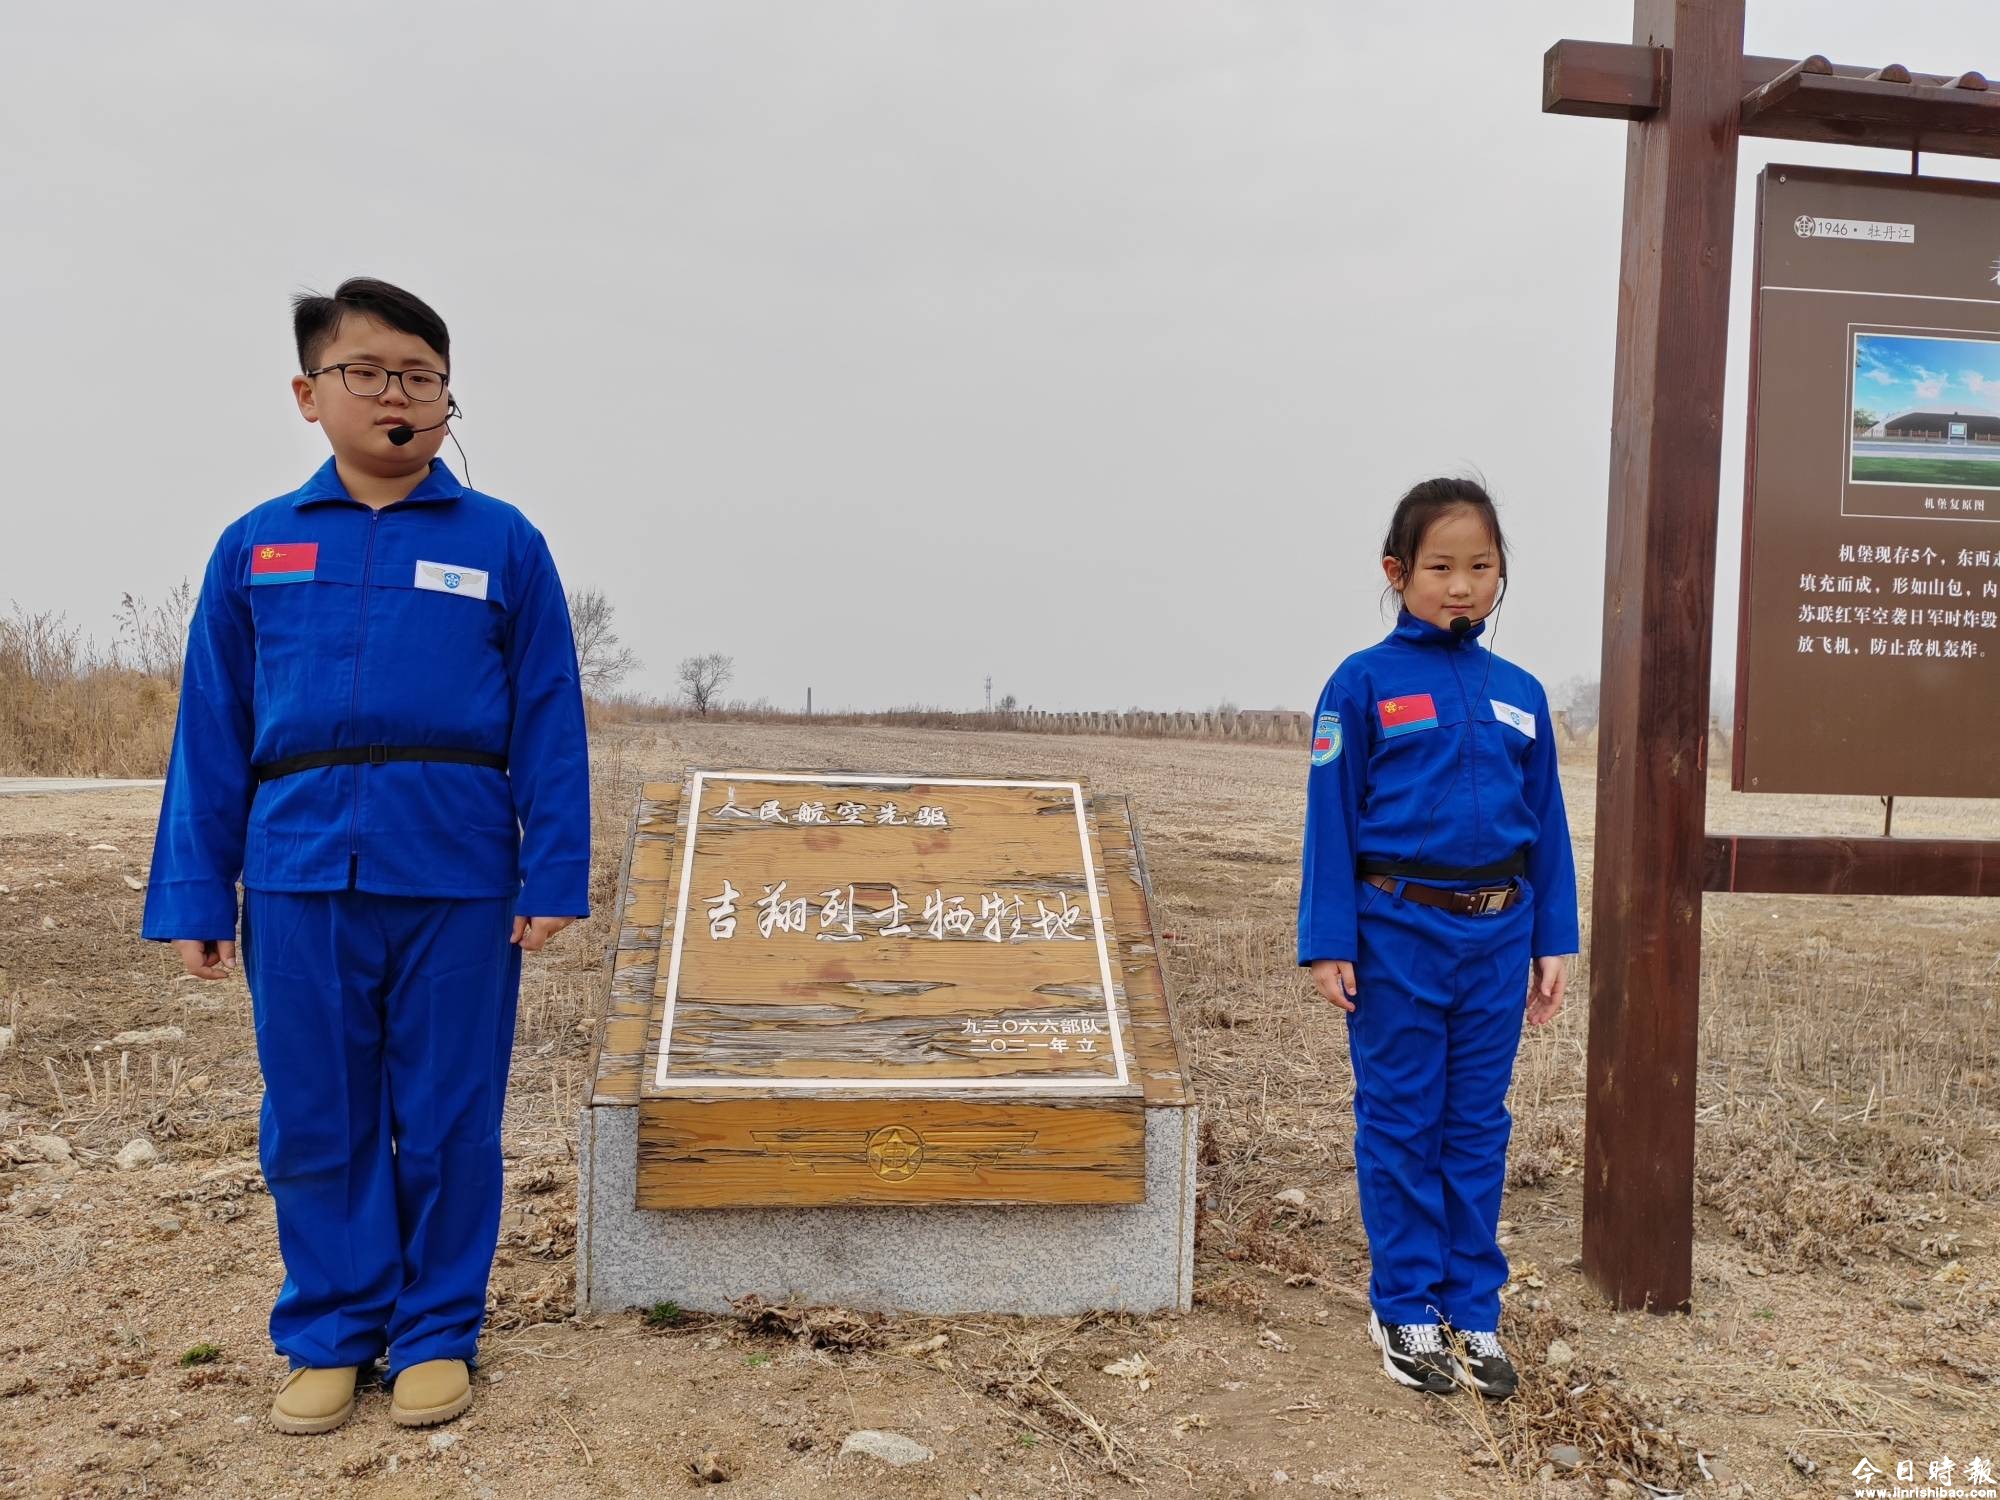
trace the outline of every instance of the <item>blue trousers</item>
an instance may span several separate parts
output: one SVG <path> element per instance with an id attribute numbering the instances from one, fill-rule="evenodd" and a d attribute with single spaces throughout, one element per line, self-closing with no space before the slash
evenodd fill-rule
<path id="1" fill-rule="evenodd" d="M 1447 1322 L 1464 1331 L 1495 1331 L 1509 1265 L 1496 1240 L 1511 1119 L 1505 1103 L 1525 1018 L 1534 900 L 1523 882 L 1528 899 L 1502 912 L 1468 916 L 1417 904 L 1363 884 L 1356 891 L 1360 913 L 1356 1008 L 1347 1021 L 1355 1090 L 1357 1185 L 1371 1259 L 1370 1301 L 1384 1324 Z"/>
<path id="2" fill-rule="evenodd" d="M 246 891 L 242 959 L 252 996 L 258 1054 L 265 1083 L 260 1135 L 260 1162 L 274 1202 L 286 1276 L 269 1320 L 273 1343 L 295 1368 L 365 1365 L 387 1352 L 390 1376 L 426 1359 L 473 1358 L 482 1322 L 502 1199 L 500 1130 L 514 1030 L 522 951 L 509 943 L 514 901 L 405 898 L 354 892 L 298 894 Z"/>

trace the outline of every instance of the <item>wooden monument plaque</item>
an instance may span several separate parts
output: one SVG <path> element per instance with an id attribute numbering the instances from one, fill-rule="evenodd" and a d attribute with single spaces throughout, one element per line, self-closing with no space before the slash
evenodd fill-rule
<path id="1" fill-rule="evenodd" d="M 1145 1199 L 1144 1103 L 1094 800 L 1079 780 L 744 770 L 690 770 L 679 798 L 665 887 L 639 1096 L 637 1207 L 651 1209 L 876 1203 L 1135 1203 Z"/>

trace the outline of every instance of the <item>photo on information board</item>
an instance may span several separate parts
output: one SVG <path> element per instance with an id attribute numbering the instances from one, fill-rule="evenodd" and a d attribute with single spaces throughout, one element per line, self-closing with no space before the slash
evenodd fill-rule
<path id="1" fill-rule="evenodd" d="M 1853 369 L 1849 461 L 1850 484 L 2000 489 L 2000 339 L 1960 331 L 1853 331 Z"/>

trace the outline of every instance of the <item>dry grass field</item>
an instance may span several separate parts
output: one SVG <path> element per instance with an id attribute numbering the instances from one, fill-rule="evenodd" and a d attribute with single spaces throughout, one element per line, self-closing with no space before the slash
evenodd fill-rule
<path id="1" fill-rule="evenodd" d="M 103 648 L 59 612 L 30 612 L 15 602 L 0 618 L 0 771 L 9 774 L 146 778 L 162 776 L 172 744 L 182 657 L 195 596 L 184 582 L 156 605 L 131 594 L 124 595 L 114 639 Z"/>
<path id="2" fill-rule="evenodd" d="M 1352 1187 L 1350 1080 L 1342 1030 L 1291 963 L 1303 753 L 1229 743 L 681 721 L 598 732 L 598 915 L 529 962 L 507 1122 L 510 1191 L 474 1412 L 435 1434 L 394 1429 L 379 1393 L 331 1437 L 284 1439 L 262 1422 L 280 1368 L 262 1328 L 281 1271 L 255 1154 L 259 1084 L 241 983 L 200 985 L 135 936 L 158 793 L 144 790 L 0 799 L 0 1127 L 0 1493 L 30 1495 L 641 1496 L 701 1489 L 707 1465 L 721 1494 L 981 1497 L 1314 1494 L 1392 1497 L 1679 1493 L 1720 1497 L 1852 1494 L 1855 1462 L 2000 1461 L 2000 1018 L 2000 906 L 1975 902 L 1723 897 L 1706 905 L 1695 1299 L 1688 1315 L 1611 1314 L 1577 1269 L 1587 965 L 1561 1018 L 1526 1038 L 1517 1075 L 1506 1233 L 1514 1267 L 1503 1330 L 1526 1369 L 1522 1396 L 1503 1406 L 1411 1396 L 1380 1377 L 1364 1335 L 1366 1254 Z M 1190 1316 L 1151 1319 L 882 1321 L 842 1315 L 574 1317 L 574 1132 L 624 823 L 638 784 L 694 762 L 1073 773 L 1136 798 L 1205 1126 L 1196 1305 Z M 1715 783 L 1712 827 L 1878 831 L 1880 809 L 1868 800 L 1737 798 Z M 1897 832 L 2000 836 L 2000 804 L 1898 804 Z M 838 1450 L 851 1429 L 907 1432 L 936 1457 L 898 1471 Z M 1564 771 L 1585 880 L 1590 869 L 1591 767 Z M 121 1171 L 116 1156 L 139 1138 L 158 1159 Z"/>

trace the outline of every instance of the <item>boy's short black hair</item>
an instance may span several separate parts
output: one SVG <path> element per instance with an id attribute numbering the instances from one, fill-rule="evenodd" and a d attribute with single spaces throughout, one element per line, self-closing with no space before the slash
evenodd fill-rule
<path id="1" fill-rule="evenodd" d="M 301 372 L 315 368 L 344 316 L 351 313 L 370 317 L 394 329 L 421 338 L 435 350 L 449 370 L 449 334 L 445 322 L 427 303 L 408 291 L 376 278 L 356 277 L 342 282 L 331 297 L 308 292 L 295 295 L 292 300 L 295 337 Z"/>

